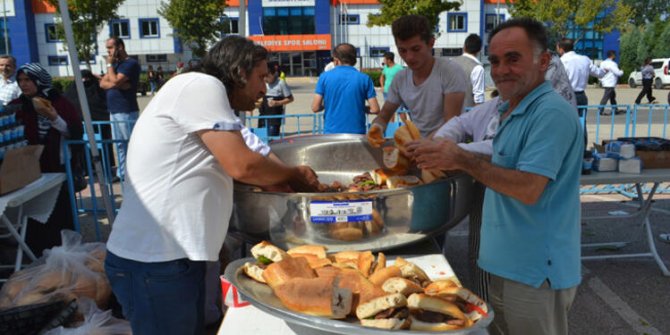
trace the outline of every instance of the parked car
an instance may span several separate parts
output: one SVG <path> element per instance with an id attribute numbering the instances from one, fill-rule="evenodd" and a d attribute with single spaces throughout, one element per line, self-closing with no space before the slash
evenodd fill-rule
<path id="1" fill-rule="evenodd" d="M 651 64 L 654 68 L 655 71 L 654 86 L 655 89 L 661 89 L 663 86 L 670 85 L 670 58 L 660 58 L 658 59 L 653 59 Z M 635 88 L 637 86 L 642 84 L 641 72 L 639 70 L 631 73 L 628 79 L 628 83 L 631 88 Z"/>

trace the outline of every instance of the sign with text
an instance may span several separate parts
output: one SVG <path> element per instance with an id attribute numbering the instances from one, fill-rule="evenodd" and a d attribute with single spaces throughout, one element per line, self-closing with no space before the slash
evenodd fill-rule
<path id="1" fill-rule="evenodd" d="M 311 7 L 315 6 L 315 0 L 262 0 L 262 6 L 265 7 Z"/>
<path id="2" fill-rule="evenodd" d="M 331 34 L 315 34 L 313 35 L 275 35 L 271 36 L 263 35 L 250 36 L 249 38 L 258 44 L 263 46 L 272 52 L 295 51 L 331 50 Z"/>

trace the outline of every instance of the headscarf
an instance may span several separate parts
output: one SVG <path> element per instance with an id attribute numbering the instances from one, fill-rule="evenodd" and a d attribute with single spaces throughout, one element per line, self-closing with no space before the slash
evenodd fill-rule
<path id="1" fill-rule="evenodd" d="M 26 74 L 36 85 L 40 94 L 48 98 L 52 89 L 52 78 L 48 71 L 42 67 L 39 63 L 26 63 L 17 70 L 17 74 L 22 73 Z"/>

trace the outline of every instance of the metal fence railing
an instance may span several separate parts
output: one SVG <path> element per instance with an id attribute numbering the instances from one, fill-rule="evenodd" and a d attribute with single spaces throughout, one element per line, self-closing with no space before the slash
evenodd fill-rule
<path id="1" fill-rule="evenodd" d="M 101 239 L 100 225 L 106 218 L 101 192 L 107 192 L 112 200 L 115 212 L 119 210 L 122 197 L 123 183 L 112 183 L 115 172 L 111 163 L 118 145 L 125 142 L 120 140 L 105 139 L 100 136 L 104 127 L 113 127 L 115 122 L 99 122 L 92 122 L 101 156 L 101 163 L 108 183 L 101 190 L 94 178 L 86 178 L 86 188 L 80 191 L 75 192 L 75 176 L 83 174 L 90 177 L 96 175 L 91 155 L 89 142 L 85 139 L 63 141 L 66 162 L 70 162 L 71 153 L 79 153 L 79 165 L 66 164 L 66 169 L 74 219 L 74 226 L 77 231 L 81 229 L 80 215 L 85 214 L 89 215 L 95 225 L 96 238 Z M 587 111 L 585 121 L 590 143 L 600 143 L 604 140 L 626 137 L 658 137 L 667 138 L 670 105 L 620 105 L 616 107 L 624 113 L 609 115 L 600 115 L 599 110 L 602 106 L 595 105 L 583 106 Z M 247 116 L 245 121 L 247 126 L 266 142 L 291 136 L 313 134 L 322 134 L 324 127 L 324 113 L 310 113 L 272 116 Z M 617 193 L 632 197 L 636 196 L 631 185 L 600 185 L 583 187 L 580 193 L 587 194 Z M 282 119 L 282 124 L 278 136 L 270 136 L 267 127 L 258 127 L 258 120 Z M 395 129 L 401 124 L 398 118 L 388 126 L 386 137 L 392 137 Z M 670 193 L 670 184 L 661 184 L 656 193 Z M 374 115 L 368 115 L 368 124 L 373 119 Z M 610 110 L 609 106 L 604 110 Z"/>

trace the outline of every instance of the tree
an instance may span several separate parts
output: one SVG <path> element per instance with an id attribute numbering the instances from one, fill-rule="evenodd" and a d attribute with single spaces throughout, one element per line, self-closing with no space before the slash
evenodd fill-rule
<path id="1" fill-rule="evenodd" d="M 431 26 L 437 27 L 439 23 L 439 14 L 453 9 L 458 10 L 461 4 L 460 2 L 441 0 L 378 0 L 381 5 L 381 14 L 368 14 L 368 27 L 377 26 L 386 26 L 391 25 L 393 21 L 402 16 L 415 14 L 422 15 L 428 18 Z"/>
<path id="2" fill-rule="evenodd" d="M 640 26 L 653 21 L 661 16 L 666 16 L 670 14 L 669 9 L 670 11 L 668 0 L 622 0 L 623 3 L 631 8 L 632 12 L 631 21 L 635 26 Z"/>
<path id="3" fill-rule="evenodd" d="M 117 18 L 116 12 L 118 8 L 125 0 L 98 0 L 94 1 L 80 0 L 67 0 L 74 37 L 74 43 L 80 60 L 86 62 L 87 67 L 90 69 L 90 60 L 97 50 L 97 36 L 103 27 L 105 23 L 113 19 Z M 62 38 L 64 31 L 62 22 L 59 22 L 57 28 L 57 35 Z M 49 4 L 56 7 L 60 16 L 60 8 L 57 0 L 46 0 Z"/>
<path id="4" fill-rule="evenodd" d="M 513 0 L 505 0 L 513 17 L 530 17 L 547 24 L 550 34 L 560 36 L 567 36 L 572 27 L 588 27 L 592 26 L 594 31 L 601 33 L 608 33 L 615 29 L 621 29 L 629 22 L 632 11 L 630 7 L 617 0 Z M 576 41 L 582 38 L 577 36 Z"/>
<path id="5" fill-rule="evenodd" d="M 225 1 L 219 0 L 169 0 L 167 3 L 162 1 L 158 13 L 165 18 L 166 18 L 174 30 L 174 34 L 186 44 L 190 46 L 195 56 L 200 57 L 204 56 L 209 45 L 218 39 L 221 31 L 225 28 L 220 18 L 224 16 Z"/>
<path id="6" fill-rule="evenodd" d="M 661 33 L 656 41 L 652 54 L 657 58 L 661 58 L 670 56 L 670 20 L 666 20 L 664 29 Z"/>
<path id="7" fill-rule="evenodd" d="M 641 40 L 641 32 L 639 27 L 629 24 L 622 31 L 620 38 L 620 61 L 621 69 L 627 74 L 635 70 L 641 62 L 638 56 L 637 50 L 639 41 Z"/>

